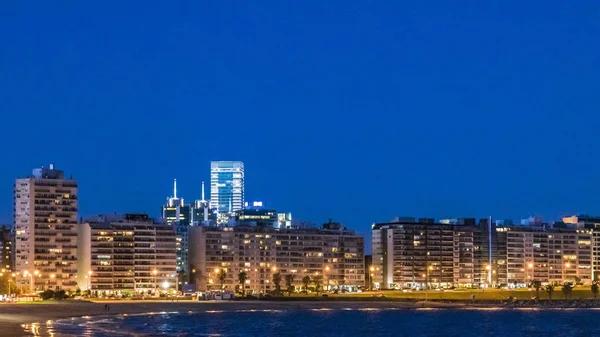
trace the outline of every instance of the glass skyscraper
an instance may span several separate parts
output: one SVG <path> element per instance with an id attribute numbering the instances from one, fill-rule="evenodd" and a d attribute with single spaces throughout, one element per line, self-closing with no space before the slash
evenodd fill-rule
<path id="1" fill-rule="evenodd" d="M 219 222 L 226 222 L 232 216 L 235 211 L 243 209 L 244 199 L 244 164 L 240 161 L 211 161 L 211 207 L 216 209 Z"/>

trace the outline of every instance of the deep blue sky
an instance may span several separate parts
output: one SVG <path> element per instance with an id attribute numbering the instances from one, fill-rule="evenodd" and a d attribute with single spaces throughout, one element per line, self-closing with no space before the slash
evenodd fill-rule
<path id="1" fill-rule="evenodd" d="M 385 221 L 397 215 L 444 217 L 487 216 L 518 218 L 534 213 L 554 218 L 573 212 L 600 214 L 599 125 L 598 100 L 600 89 L 600 4 L 595 1 L 362 1 L 208 1 L 172 2 L 136 1 L 102 2 L 95 6 L 86 1 L 42 2 L 3 1 L 0 5 L 0 139 L 4 145 L 0 170 L 0 221 L 12 221 L 12 185 L 16 177 L 28 174 L 33 167 L 53 162 L 80 181 L 81 216 L 102 212 L 149 212 L 154 216 L 171 190 L 172 178 L 178 178 L 180 194 L 189 199 L 200 197 L 200 182 L 209 178 L 209 160 L 243 160 L 246 165 L 246 199 L 261 200 L 278 209 L 293 212 L 295 217 L 320 223 L 331 217 L 367 234 L 372 221 Z"/>

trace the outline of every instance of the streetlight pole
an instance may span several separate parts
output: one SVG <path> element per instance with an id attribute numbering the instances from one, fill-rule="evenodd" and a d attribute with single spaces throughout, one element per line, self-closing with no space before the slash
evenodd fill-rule
<path id="1" fill-rule="evenodd" d="M 156 293 L 157 286 L 156 281 L 157 273 L 158 273 L 157 269 L 154 269 L 153 272 L 153 293 Z"/>
<path id="2" fill-rule="evenodd" d="M 324 277 L 328 278 L 327 279 L 326 288 L 326 292 L 329 291 L 330 277 L 329 273 L 328 273 L 330 270 L 329 266 L 326 266 L 324 272 L 323 271 Z"/>

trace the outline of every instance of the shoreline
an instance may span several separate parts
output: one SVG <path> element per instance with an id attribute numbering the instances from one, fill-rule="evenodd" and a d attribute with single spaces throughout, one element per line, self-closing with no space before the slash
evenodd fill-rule
<path id="1" fill-rule="evenodd" d="M 0 330 L 3 336 L 45 336 L 44 324 L 50 321 L 74 318 L 128 314 L 129 315 L 162 312 L 199 312 L 219 310 L 227 311 L 244 310 L 284 310 L 297 309 L 302 310 L 321 309 L 364 308 L 388 308 L 409 309 L 418 307 L 415 303 L 393 302 L 356 302 L 334 301 L 329 302 L 311 301 L 286 302 L 272 301 L 181 301 L 177 302 L 167 301 L 130 301 L 119 300 L 94 302 L 80 301 L 68 301 L 51 303 L 29 304 L 0 304 Z M 104 304 L 110 304 L 110 311 L 104 311 Z M 32 328 L 39 334 L 32 334 Z"/>
<path id="2" fill-rule="evenodd" d="M 198 312 L 219 310 L 226 311 L 255 310 L 301 310 L 324 309 L 336 310 L 349 308 L 358 310 L 366 309 L 491 309 L 560 309 L 579 308 L 583 309 L 600 308 L 600 301 L 587 300 L 517 301 L 510 303 L 491 301 L 400 301 L 388 300 L 358 301 L 331 300 L 323 301 L 298 300 L 290 301 L 199 301 L 131 301 L 117 300 L 113 301 L 70 301 L 34 304 L 0 304 L 0 330 L 3 336 L 33 336 L 32 330 L 36 331 L 38 336 L 44 336 L 46 322 L 55 320 L 85 317 L 130 314 L 140 314 L 162 312 Z M 104 311 L 104 304 L 110 304 L 110 311 Z"/>

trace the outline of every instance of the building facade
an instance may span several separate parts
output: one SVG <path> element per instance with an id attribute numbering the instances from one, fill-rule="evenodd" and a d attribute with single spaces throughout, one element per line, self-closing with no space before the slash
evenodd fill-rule
<path id="1" fill-rule="evenodd" d="M 52 163 L 49 168 L 34 169 L 30 177 L 16 180 L 14 187 L 15 262 L 14 271 L 17 275 L 17 282 L 26 289 L 33 291 L 48 289 L 76 290 L 77 259 L 76 248 L 78 201 L 78 186 L 75 180 L 65 178 L 63 171 L 55 169 Z"/>
<path id="2" fill-rule="evenodd" d="M 372 227 L 373 249 L 373 266 L 377 272 L 372 279 L 376 287 L 386 289 L 401 288 L 462 287 L 472 287 L 475 282 L 475 278 L 474 237 L 475 226 L 434 223 L 428 219 L 421 222 L 398 222 L 377 224 Z"/>
<path id="3" fill-rule="evenodd" d="M 592 230 L 572 228 L 547 228 L 540 226 L 512 227 L 497 228 L 506 236 L 506 279 L 499 278 L 501 284 L 526 286 L 533 280 L 538 280 L 543 283 L 560 284 L 567 282 L 580 283 L 589 285 L 592 281 L 592 268 L 593 234 Z"/>
<path id="4" fill-rule="evenodd" d="M 188 274 L 187 266 L 188 246 L 188 230 L 191 225 L 192 213 L 192 208 L 190 205 L 186 205 L 183 198 L 177 196 L 177 182 L 175 178 L 173 189 L 173 196 L 167 198 L 167 202 L 162 208 L 162 220 L 168 225 L 173 227 L 177 236 L 177 270 L 178 276 L 183 283 L 187 279 L 186 275 Z"/>
<path id="5" fill-rule="evenodd" d="M 13 269 L 12 252 L 13 254 L 12 246 L 13 248 L 13 231 L 7 226 L 3 225 L 0 229 L 0 270 L 11 272 Z"/>
<path id="6" fill-rule="evenodd" d="M 226 223 L 235 211 L 243 209 L 244 201 L 244 163 L 240 161 L 211 161 L 211 206 L 216 209 L 219 223 Z"/>
<path id="7" fill-rule="evenodd" d="M 273 274 L 279 272 L 282 278 L 281 287 L 285 288 L 285 275 L 293 275 L 293 284 L 298 290 L 302 285 L 302 279 L 306 276 L 321 279 L 324 288 L 332 289 L 341 288 L 354 289 L 365 286 L 364 245 L 364 238 L 348 230 L 325 226 L 321 229 L 281 229 L 261 227 L 235 226 L 237 227 L 194 227 L 190 235 L 190 265 L 194 282 L 200 290 L 221 289 L 219 274 L 223 269 L 227 274 L 222 287 L 231 290 L 240 290 L 239 273 L 245 271 L 247 279 L 243 286 L 246 293 L 263 293 L 275 290 L 273 282 Z"/>
<path id="8" fill-rule="evenodd" d="M 79 264 L 78 283 L 81 290 L 88 290 L 100 294 L 154 294 L 165 291 L 176 290 L 177 286 L 177 245 L 176 234 L 173 226 L 157 223 L 144 214 L 127 214 L 122 216 L 114 215 L 106 215 L 88 219 L 81 225 L 78 237 L 78 246 Z"/>
<path id="9" fill-rule="evenodd" d="M 376 287 L 387 289 L 394 288 L 420 288 L 481 287 L 501 286 L 518 287 L 527 287 L 534 279 L 546 284 L 559 284 L 570 282 L 589 285 L 593 279 L 593 264 L 594 249 L 600 242 L 594 241 L 594 231 L 580 225 L 557 227 L 539 223 L 517 226 L 499 226 L 490 219 L 483 219 L 476 223 L 474 219 L 466 219 L 460 222 L 445 222 L 435 223 L 428 221 L 400 221 L 373 225 L 372 230 L 374 283 Z"/>

